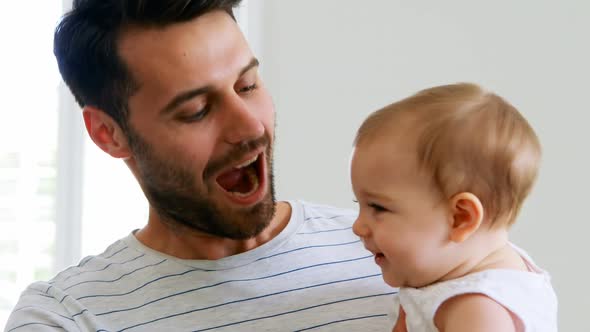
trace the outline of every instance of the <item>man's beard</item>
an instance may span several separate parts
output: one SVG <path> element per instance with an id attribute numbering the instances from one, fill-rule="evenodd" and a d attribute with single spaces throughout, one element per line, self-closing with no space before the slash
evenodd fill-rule
<path id="1" fill-rule="evenodd" d="M 166 159 L 156 155 L 152 147 L 129 126 L 126 131 L 130 146 L 134 154 L 143 189 L 150 204 L 155 210 L 163 222 L 173 229 L 177 229 L 181 226 L 215 236 L 239 240 L 251 238 L 263 231 L 269 224 L 275 212 L 275 199 L 274 182 L 272 166 L 272 148 L 268 134 L 254 141 L 246 142 L 236 146 L 223 157 L 209 162 L 204 170 L 203 180 L 204 188 L 196 188 L 197 176 L 190 168 L 173 161 L 179 159 L 172 156 Z M 229 206 L 221 206 L 209 197 L 212 190 L 209 185 L 209 175 L 232 162 L 236 162 L 246 154 L 264 145 L 268 146 L 265 152 L 268 177 L 269 190 L 263 199 L 254 206 L 247 208 L 233 208 Z"/>

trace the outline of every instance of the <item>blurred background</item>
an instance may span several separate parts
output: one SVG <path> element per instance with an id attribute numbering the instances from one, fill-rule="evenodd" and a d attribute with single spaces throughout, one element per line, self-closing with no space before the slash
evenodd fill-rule
<path id="1" fill-rule="evenodd" d="M 560 303 L 560 331 L 581 331 L 586 324 L 583 318 L 590 307 L 590 285 L 585 281 L 590 269 L 588 265 L 590 222 L 587 212 L 590 162 L 590 120 L 587 93 L 590 83 L 590 2 L 582 0 L 414 1 L 380 0 L 245 0 L 237 12 L 237 18 L 261 63 L 262 74 L 274 97 L 277 113 L 277 137 L 275 160 L 277 194 L 279 199 L 298 199 L 353 208 L 347 167 L 355 130 L 368 113 L 428 86 L 471 80 L 493 90 L 513 103 L 535 127 L 545 150 L 539 181 L 514 227 L 512 241 L 526 249 L 540 265 L 551 272 Z M 0 326 L 3 326 L 21 291 L 34 280 L 50 279 L 56 272 L 79 261 L 81 257 L 102 252 L 107 245 L 143 226 L 147 218 L 147 204 L 132 175 L 120 160 L 110 158 L 91 143 L 84 131 L 81 113 L 61 81 L 52 52 L 53 30 L 63 12 L 70 8 L 71 0 L 8 1 L 0 5 L 0 39 L 4 45 L 0 58 L 0 219 Z"/>

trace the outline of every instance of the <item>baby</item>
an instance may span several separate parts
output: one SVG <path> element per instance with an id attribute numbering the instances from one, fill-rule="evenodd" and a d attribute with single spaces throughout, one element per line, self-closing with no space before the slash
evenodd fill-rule
<path id="1" fill-rule="evenodd" d="M 539 268 L 526 253 L 509 242 L 508 229 L 515 221 L 521 205 L 529 193 L 537 176 L 541 153 L 539 140 L 530 125 L 516 109 L 502 98 L 473 84 L 457 84 L 431 88 L 388 106 L 370 115 L 358 130 L 351 165 L 352 186 L 360 207 L 359 215 L 353 226 L 353 230 L 373 254 L 387 284 L 400 288 L 396 308 L 401 308 L 395 330 L 415 332 L 432 331 L 557 331 L 557 300 L 548 274 Z"/>

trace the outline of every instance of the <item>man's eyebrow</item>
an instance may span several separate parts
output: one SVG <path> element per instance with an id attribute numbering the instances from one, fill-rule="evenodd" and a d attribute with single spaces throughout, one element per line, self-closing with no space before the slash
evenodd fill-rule
<path id="1" fill-rule="evenodd" d="M 207 93 L 212 90 L 212 86 L 206 86 L 194 89 L 193 89 L 179 93 L 162 109 L 161 113 L 164 114 L 169 113 L 183 103 L 200 95 Z M 239 77 L 243 75 L 248 71 L 254 67 L 259 66 L 259 62 L 257 58 L 253 58 L 244 68 L 242 68 L 239 74 Z"/>
<path id="2" fill-rule="evenodd" d="M 241 77 L 243 75 L 248 71 L 254 67 L 258 67 L 259 65 L 259 61 L 257 58 L 253 57 L 249 63 L 249 64 L 244 67 L 240 72 L 239 76 Z"/>

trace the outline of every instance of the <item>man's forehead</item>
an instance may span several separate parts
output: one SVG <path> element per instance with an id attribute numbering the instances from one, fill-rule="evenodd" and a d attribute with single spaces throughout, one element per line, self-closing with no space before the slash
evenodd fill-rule
<path id="1" fill-rule="evenodd" d="M 135 42 L 139 39 L 152 39 L 156 42 L 160 41 L 162 38 L 167 39 L 170 37 L 176 37 L 189 34 L 193 36 L 205 36 L 224 26 L 237 26 L 236 22 L 226 11 L 216 10 L 201 15 L 190 20 L 171 23 L 163 25 L 154 25 L 130 24 L 122 28 L 119 37 L 119 41 L 130 39 Z"/>
<path id="2" fill-rule="evenodd" d="M 119 53 L 139 85 L 150 84 L 154 85 L 165 84 L 167 88 L 187 90 L 198 88 L 205 85 L 214 85 L 216 81 L 228 79 L 237 76 L 243 67 L 248 65 L 253 56 L 248 45 L 237 24 L 227 13 L 220 11 L 209 13 L 192 21 L 176 24 L 163 28 L 151 28 L 134 32 L 130 31 L 121 38 Z M 174 87 L 169 85 L 179 85 Z"/>
<path id="3" fill-rule="evenodd" d="M 220 55 L 234 55 L 249 49 L 247 44 L 241 33 L 237 24 L 228 14 L 222 11 L 213 11 L 190 21 L 168 25 L 164 27 L 148 27 L 130 26 L 121 33 L 118 44 L 118 52 L 131 71 L 139 76 L 145 76 L 155 71 L 177 70 L 182 71 L 188 66 L 202 65 L 208 68 L 212 60 L 219 60 Z M 243 61 L 247 63 L 249 58 Z"/>
<path id="4" fill-rule="evenodd" d="M 129 101 L 131 108 L 147 109 L 156 111 L 164 108 L 176 95 L 189 91 L 203 88 L 214 89 L 234 84 L 241 72 L 252 60 L 253 56 L 247 43 L 235 21 L 225 12 L 219 11 L 206 14 L 194 20 L 169 26 L 164 28 L 150 28 L 134 31 L 128 31 L 122 38 L 120 44 L 120 54 L 134 80 L 139 88 Z"/>

